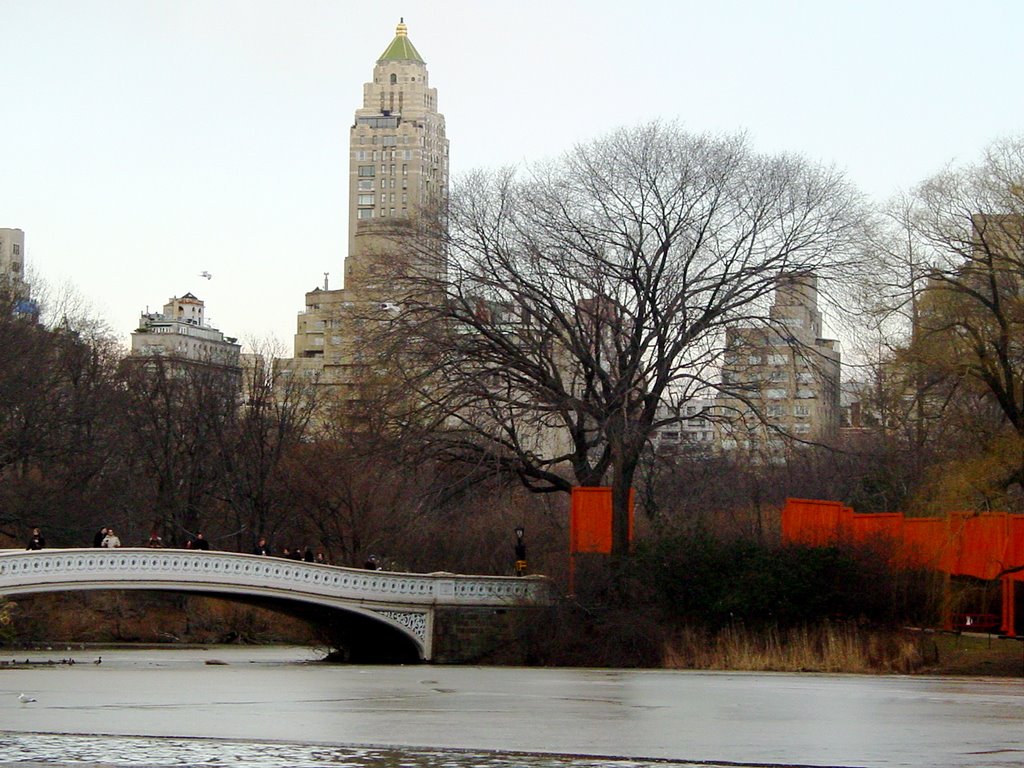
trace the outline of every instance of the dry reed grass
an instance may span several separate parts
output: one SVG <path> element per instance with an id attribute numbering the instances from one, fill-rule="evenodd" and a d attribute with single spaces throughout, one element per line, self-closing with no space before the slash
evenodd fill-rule
<path id="1" fill-rule="evenodd" d="M 665 668 L 767 671 L 798 671 L 864 673 L 911 673 L 924 666 L 925 660 L 916 638 L 896 631 L 867 630 L 848 624 L 825 624 L 820 626 L 804 627 L 782 630 L 774 627 L 755 631 L 738 625 L 714 632 L 693 628 L 683 629 L 667 642 L 664 654 Z"/>

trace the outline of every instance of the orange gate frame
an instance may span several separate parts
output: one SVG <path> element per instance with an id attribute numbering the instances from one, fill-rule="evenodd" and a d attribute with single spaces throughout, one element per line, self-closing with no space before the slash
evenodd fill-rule
<path id="1" fill-rule="evenodd" d="M 932 568 L 953 575 L 964 575 L 986 580 L 1000 579 L 1002 595 L 1002 620 L 1000 631 L 1010 637 L 1015 637 L 1015 582 L 1024 581 L 1024 514 L 955 512 L 945 517 L 909 518 L 901 513 L 858 514 L 841 502 L 788 498 L 782 513 L 782 538 L 784 542 L 818 545 L 844 541 L 861 543 L 874 539 L 885 539 L 895 545 L 897 561 L 900 565 Z M 950 627 L 950 616 L 943 618 Z"/>

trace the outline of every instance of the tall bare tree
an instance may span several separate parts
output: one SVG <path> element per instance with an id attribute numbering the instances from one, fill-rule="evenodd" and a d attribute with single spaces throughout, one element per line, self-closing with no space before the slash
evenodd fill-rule
<path id="1" fill-rule="evenodd" d="M 143 511 L 151 514 L 151 519 L 140 523 L 145 529 L 130 532 L 138 538 L 148 533 L 150 524 L 164 529 L 164 541 L 175 546 L 190 539 L 204 526 L 219 522 L 212 519 L 224 494 L 225 477 L 219 451 L 218 437 L 232 430 L 237 417 L 239 394 L 237 371 L 219 365 L 156 355 L 127 359 L 123 368 L 126 403 L 126 430 L 132 447 L 130 475 L 139 486 L 139 504 Z"/>
<path id="2" fill-rule="evenodd" d="M 119 353 L 114 342 L 94 323 L 63 316 L 59 326 L 50 328 L 38 323 L 34 314 L 17 311 L 17 299 L 0 288 L 0 428 L 0 526 L 10 525 L 11 533 L 30 524 L 47 526 L 52 542 L 74 542 L 92 522 L 87 520 L 90 508 L 97 505 L 117 452 L 116 425 L 111 417 L 118 410 L 119 398 L 115 383 Z"/>
<path id="3" fill-rule="evenodd" d="M 716 386 L 727 326 L 768 321 L 768 301 L 781 277 L 816 276 L 822 284 L 849 259 L 859 211 L 858 199 L 840 174 L 792 156 L 764 156 L 753 151 L 744 137 L 691 136 L 673 125 L 655 123 L 622 130 L 574 149 L 557 161 L 519 171 L 475 172 L 454 186 L 445 215 L 394 232 L 392 254 L 379 260 L 382 282 L 395 288 L 390 318 L 383 320 L 402 375 L 401 423 L 421 427 L 442 454 L 513 469 L 535 491 L 565 491 L 575 484 L 613 486 L 613 556 L 628 552 L 628 498 L 640 458 L 652 432 L 678 416 L 665 416 L 664 402 L 683 402 Z"/>
<path id="4" fill-rule="evenodd" d="M 259 535 L 275 533 L 292 511 L 286 502 L 289 493 L 281 477 L 286 456 L 306 438 L 317 400 L 317 388 L 314 380 L 295 373 L 276 361 L 283 356 L 283 346 L 273 338 L 249 343 L 251 351 L 242 360 L 242 402 L 236 418 L 216 422 L 221 429 L 216 435 L 221 465 L 225 474 L 224 499 L 234 512 L 237 547 L 244 552 Z"/>
<path id="5" fill-rule="evenodd" d="M 912 308 L 909 336 L 895 360 L 909 370 L 919 420 L 958 424 L 961 432 L 973 430 L 974 446 L 989 446 L 1005 468 L 996 486 L 1022 488 L 1024 474 L 1024 322 L 1024 138 L 1016 137 L 991 144 L 979 162 L 960 167 L 950 167 L 924 182 L 911 194 L 885 251 L 897 257 L 889 275 L 904 274 L 904 281 L 892 281 L 894 304 Z M 913 272 L 908 271 L 906 254 L 913 254 Z M 1015 453 L 1018 459 L 1007 463 L 1006 458 Z"/>

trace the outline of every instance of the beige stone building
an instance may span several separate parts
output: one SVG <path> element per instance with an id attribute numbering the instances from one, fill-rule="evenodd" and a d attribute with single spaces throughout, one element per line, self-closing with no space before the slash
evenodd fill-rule
<path id="1" fill-rule="evenodd" d="M 344 261 L 344 286 L 331 291 L 327 282 L 305 295 L 305 307 L 298 317 L 293 359 L 286 364 L 292 372 L 308 376 L 349 400 L 359 399 L 355 387 L 366 323 L 381 321 L 398 310 L 401 297 L 393 295 L 387 282 L 378 278 L 377 261 L 388 256 L 389 243 L 381 234 L 398 221 L 414 219 L 422 210 L 436 210 L 444 208 L 448 187 L 448 143 L 443 115 L 438 112 L 437 91 L 430 86 L 425 62 L 409 38 L 405 23 L 398 23 L 395 36 L 375 64 L 371 80 L 363 86 L 362 105 L 356 109 L 349 135 L 349 226 L 348 253 Z"/>
<path id="2" fill-rule="evenodd" d="M 172 297 L 159 313 L 145 312 L 141 314 L 138 328 L 131 333 L 131 346 L 132 356 L 145 358 L 160 357 L 171 360 L 214 365 L 236 370 L 239 366 L 240 346 L 235 338 L 227 337 L 219 330 L 206 323 L 205 315 L 205 303 L 189 292 L 180 297 Z"/>
<path id="3" fill-rule="evenodd" d="M 722 389 L 715 406 L 719 445 L 724 450 L 743 450 L 768 453 L 785 448 L 791 440 L 818 442 L 835 439 L 840 425 L 840 381 L 841 359 L 837 341 L 822 337 L 822 315 L 818 308 L 817 278 L 797 277 L 780 281 L 769 314 L 770 321 L 766 326 L 730 328 L 727 334 L 725 363 L 722 372 Z"/>

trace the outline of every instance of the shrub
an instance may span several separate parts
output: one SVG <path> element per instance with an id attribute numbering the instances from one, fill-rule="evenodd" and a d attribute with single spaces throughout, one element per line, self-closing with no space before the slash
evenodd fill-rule
<path id="1" fill-rule="evenodd" d="M 888 553 L 876 546 L 841 546 L 767 545 L 745 540 L 723 540 L 699 532 L 658 540 L 640 548 L 634 562 L 634 593 L 645 596 L 666 619 L 719 629 L 739 621 L 749 626 L 791 627 L 817 623 L 827 619 L 847 619 L 889 625 L 920 617 L 932 610 L 931 583 L 919 574 L 892 569 Z"/>

